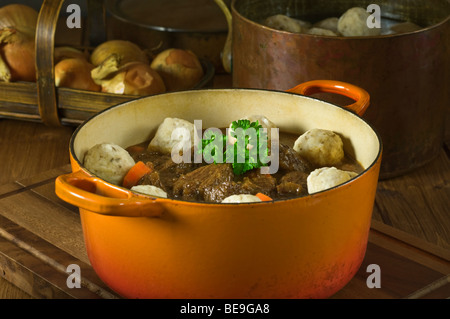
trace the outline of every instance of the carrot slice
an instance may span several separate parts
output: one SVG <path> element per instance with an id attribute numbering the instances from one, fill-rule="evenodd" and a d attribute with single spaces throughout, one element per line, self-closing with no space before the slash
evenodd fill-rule
<path id="1" fill-rule="evenodd" d="M 143 176 L 151 172 L 153 170 L 141 161 L 139 161 L 135 163 L 135 164 L 127 173 L 124 178 L 122 185 L 127 188 L 130 188 L 136 185 Z"/>
<path id="2" fill-rule="evenodd" d="M 258 193 L 254 196 L 256 196 L 262 200 L 263 201 L 270 201 L 274 200 L 270 197 L 262 193 Z"/>

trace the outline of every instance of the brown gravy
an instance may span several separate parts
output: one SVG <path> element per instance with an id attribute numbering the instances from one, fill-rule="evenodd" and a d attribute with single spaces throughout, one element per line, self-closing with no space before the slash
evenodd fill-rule
<path id="1" fill-rule="evenodd" d="M 259 169 L 255 169 L 236 176 L 232 171 L 231 164 L 184 163 L 177 164 L 172 161 L 170 154 L 163 154 L 155 150 L 147 149 L 149 141 L 126 148 L 135 161 L 142 161 L 153 168 L 153 172 L 144 176 L 138 184 L 158 186 L 167 192 L 169 198 L 189 201 L 206 202 L 221 202 L 224 198 L 234 194 L 253 194 L 262 193 L 274 199 L 288 199 L 307 195 L 306 177 L 314 168 L 293 150 L 293 145 L 298 136 L 290 133 L 280 132 L 280 166 L 276 174 L 261 174 Z M 360 173 L 364 170 L 358 162 L 346 155 L 342 163 L 335 168 Z"/>

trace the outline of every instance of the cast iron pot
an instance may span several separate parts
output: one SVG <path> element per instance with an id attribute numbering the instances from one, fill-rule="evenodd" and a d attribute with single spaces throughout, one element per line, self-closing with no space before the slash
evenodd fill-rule
<path id="1" fill-rule="evenodd" d="M 87 252 L 92 266 L 102 280 L 120 295 L 130 298 L 327 298 L 346 285 L 358 270 L 365 255 L 380 166 L 382 147 L 379 137 L 370 125 L 353 112 L 335 105 L 295 93 L 308 94 L 317 90 L 339 92 L 356 100 L 350 109 L 363 113 L 369 102 L 368 93 L 347 83 L 319 81 L 300 85 L 289 92 L 249 89 L 195 90 L 150 96 L 112 107 L 98 114 L 77 128 L 70 142 L 70 158 L 73 172 L 58 177 L 56 181 L 56 194 L 65 201 L 79 207 Z M 264 114 L 286 132 L 300 133 L 312 128 L 332 129 L 343 137 L 345 150 L 359 161 L 365 169 L 362 174 L 342 185 L 316 194 L 294 199 L 259 203 L 231 204 L 209 204 L 140 196 L 121 187 L 112 185 L 93 175 L 83 167 L 83 156 L 88 149 L 98 143 L 111 142 L 125 147 L 149 140 L 165 117 L 177 117 L 191 121 L 203 119 L 203 128 L 228 126 L 231 121 L 254 114 Z"/>
<path id="2" fill-rule="evenodd" d="M 281 0 L 272 1 L 258 0 L 234 0 L 231 7 L 232 29 L 226 52 L 232 52 L 232 74 L 234 87 L 285 90 L 298 83 L 323 78 L 351 83 L 367 90 L 371 96 L 371 106 L 364 118 L 377 129 L 384 143 L 383 161 L 380 178 L 390 178 L 402 175 L 424 165 L 436 157 L 442 150 L 446 114 L 450 104 L 450 2 L 446 0 L 381 0 L 375 2 L 371 0 Z M 367 37 L 337 37 L 290 33 L 266 27 L 261 22 L 273 14 L 284 14 L 312 22 L 329 17 L 338 17 L 350 8 L 356 6 L 366 8 L 371 4 L 380 5 L 382 26 L 397 21 L 410 21 L 423 27 L 423 29 L 404 33 Z M 331 96 L 326 100 L 335 104 L 341 101 Z"/>

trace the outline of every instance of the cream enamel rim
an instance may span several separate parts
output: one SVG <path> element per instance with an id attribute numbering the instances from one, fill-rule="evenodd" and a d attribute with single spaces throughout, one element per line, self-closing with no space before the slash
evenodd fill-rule
<path id="1" fill-rule="evenodd" d="M 150 99 L 155 96 L 166 96 L 184 94 L 187 92 L 195 92 L 200 94 L 204 92 L 264 92 L 278 94 L 288 94 L 296 98 L 313 100 L 340 109 L 345 112 L 350 114 L 355 117 L 373 131 L 376 137 L 378 144 L 378 151 L 372 162 L 360 174 L 341 184 L 322 191 L 295 198 L 287 199 L 280 199 L 267 202 L 235 203 L 200 203 L 202 204 L 215 206 L 220 205 L 257 205 L 274 203 L 287 201 L 300 200 L 307 198 L 320 196 L 323 192 L 329 192 L 347 185 L 357 180 L 374 166 L 379 160 L 382 153 L 383 145 L 380 136 L 374 127 L 360 116 L 348 110 L 344 107 L 309 96 L 300 95 L 295 93 L 265 89 L 231 88 L 233 89 L 197 89 L 174 92 L 162 93 L 149 96 L 140 97 L 126 102 L 111 106 L 99 112 L 78 126 L 71 137 L 69 145 L 69 150 L 76 162 L 83 171 L 90 176 L 95 176 L 107 184 L 113 185 L 105 181 L 100 177 L 88 171 L 76 154 L 74 144 L 79 132 L 92 120 L 94 120 L 106 113 L 111 112 L 122 107 L 125 107 L 129 104 L 139 100 Z M 187 204 L 197 204 L 201 202 L 188 201 L 177 199 L 153 197 L 148 195 L 138 194 L 120 186 L 114 185 L 123 189 L 135 196 L 146 198 L 160 202 L 173 202 Z"/>

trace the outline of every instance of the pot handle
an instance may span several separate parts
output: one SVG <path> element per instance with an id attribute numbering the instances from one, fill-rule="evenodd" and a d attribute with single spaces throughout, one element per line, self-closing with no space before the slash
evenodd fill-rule
<path id="1" fill-rule="evenodd" d="M 228 28 L 228 32 L 225 44 L 223 49 L 221 59 L 222 57 L 222 64 L 224 68 L 224 69 L 227 73 L 231 73 L 232 67 L 232 15 L 228 7 L 223 1 L 224 0 L 214 0 L 224 14 L 226 19 Z"/>
<path id="2" fill-rule="evenodd" d="M 55 192 L 58 197 L 70 204 L 86 210 L 105 215 L 127 217 L 156 217 L 161 216 L 163 210 L 161 205 L 157 204 L 155 199 L 137 195 L 127 190 L 111 184 L 107 183 L 96 177 L 91 176 L 81 170 L 75 172 L 58 176 L 55 181 Z"/>
<path id="3" fill-rule="evenodd" d="M 344 107 L 361 116 L 365 113 L 370 103 L 370 97 L 369 93 L 365 90 L 359 87 L 345 82 L 330 80 L 312 80 L 314 81 L 309 81 L 296 86 L 286 91 L 303 95 L 310 95 L 323 92 L 327 93 L 331 93 L 340 94 L 348 97 L 356 101 L 354 103 Z"/>

